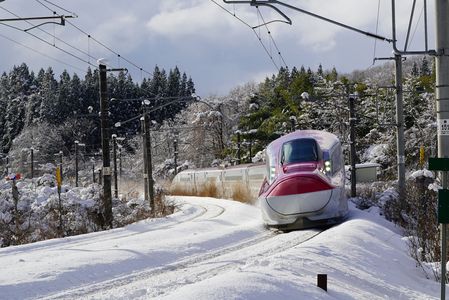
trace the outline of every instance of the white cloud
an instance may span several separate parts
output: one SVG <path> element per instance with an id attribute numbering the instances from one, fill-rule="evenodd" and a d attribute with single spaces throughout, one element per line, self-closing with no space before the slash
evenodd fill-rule
<path id="1" fill-rule="evenodd" d="M 162 11 L 158 14 L 152 17 L 146 24 L 147 28 L 151 33 L 155 33 L 170 39 L 186 38 L 188 36 L 193 37 L 207 38 L 213 40 L 219 40 L 226 36 L 247 36 L 248 28 L 214 4 L 209 1 L 202 1 L 195 5 L 175 10 L 171 8 L 170 10 Z M 245 10 L 239 10 L 240 17 L 250 20 L 255 18 L 254 13 L 249 13 Z"/>

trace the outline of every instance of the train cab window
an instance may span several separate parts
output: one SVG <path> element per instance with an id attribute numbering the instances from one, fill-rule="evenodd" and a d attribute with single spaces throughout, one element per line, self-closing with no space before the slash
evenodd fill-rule
<path id="1" fill-rule="evenodd" d="M 335 147 L 331 157 L 332 165 L 332 174 L 334 174 L 338 171 L 343 167 L 343 160 L 342 156 L 341 147 L 339 144 L 337 147 Z"/>
<path id="2" fill-rule="evenodd" d="M 306 162 L 318 161 L 320 158 L 320 152 L 317 144 L 314 139 L 298 139 L 287 142 L 283 144 L 282 149 L 281 164 L 297 163 Z"/>

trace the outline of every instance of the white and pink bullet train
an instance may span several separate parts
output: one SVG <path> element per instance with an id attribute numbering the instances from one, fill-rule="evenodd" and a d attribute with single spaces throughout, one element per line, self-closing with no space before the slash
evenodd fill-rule
<path id="1" fill-rule="evenodd" d="M 227 198 L 233 198 L 236 189 L 245 188 L 249 197 L 254 199 L 258 198 L 264 220 L 268 226 L 286 230 L 332 224 L 339 222 L 345 218 L 348 212 L 348 206 L 345 191 L 344 163 L 340 142 L 336 136 L 327 132 L 312 130 L 299 130 L 277 139 L 268 145 L 266 152 L 266 165 L 256 164 L 241 165 L 220 169 L 214 168 L 206 169 L 186 170 L 179 173 L 174 179 L 171 185 L 185 190 L 191 194 L 198 192 L 207 185 L 214 184 L 218 195 Z"/>
<path id="2" fill-rule="evenodd" d="M 266 150 L 267 155 L 266 162 L 267 173 L 259 193 L 259 200 L 262 211 L 263 217 L 267 225 L 286 230 L 287 229 L 302 228 L 336 223 L 342 221 L 348 213 L 348 206 L 345 189 L 344 161 L 340 142 L 336 136 L 327 132 L 312 130 L 300 130 L 284 136 L 270 143 Z"/>

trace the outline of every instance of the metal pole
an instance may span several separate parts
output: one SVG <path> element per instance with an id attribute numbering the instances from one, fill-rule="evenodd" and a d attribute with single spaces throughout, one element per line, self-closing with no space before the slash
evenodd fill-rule
<path id="1" fill-rule="evenodd" d="M 351 197 L 356 197 L 356 143 L 355 124 L 356 120 L 355 113 L 355 97 L 351 95 L 349 97 L 349 114 L 350 136 L 350 152 L 351 174 Z"/>
<path id="2" fill-rule="evenodd" d="M 117 137 L 114 133 L 114 135 L 112 135 L 113 141 L 113 151 L 114 169 L 114 194 L 115 198 L 118 198 L 118 190 L 117 171 Z"/>
<path id="3" fill-rule="evenodd" d="M 145 146 L 147 154 L 147 174 L 148 194 L 150 202 L 150 206 L 153 213 L 154 211 L 155 206 L 154 199 L 154 185 L 152 173 L 152 165 L 151 146 L 150 125 L 150 118 L 149 113 L 145 113 L 144 116 L 144 120 Z"/>
<path id="4" fill-rule="evenodd" d="M 9 156 L 7 156 L 6 159 L 6 174 L 8 177 L 9 173 Z"/>
<path id="5" fill-rule="evenodd" d="M 75 186 L 78 187 L 78 146 L 79 142 L 77 141 L 75 141 Z"/>
<path id="6" fill-rule="evenodd" d="M 237 132 L 237 145 L 238 149 L 237 150 L 237 154 L 238 164 L 241 164 L 241 139 L 240 132 Z"/>
<path id="7" fill-rule="evenodd" d="M 178 144 L 177 146 L 178 142 L 176 138 L 174 140 L 174 174 L 176 177 L 177 173 L 177 167 L 178 151 Z"/>
<path id="8" fill-rule="evenodd" d="M 449 122 L 449 38 L 449 2 L 446 0 L 436 0 L 436 4 L 435 8 L 436 14 L 436 48 L 437 54 L 435 63 L 436 65 L 436 104 L 438 131 L 438 158 L 449 158 L 449 132 L 448 128 Z M 441 299 L 445 299 L 447 249 L 446 245 L 447 231 L 447 225 L 442 223 L 441 228 Z M 441 172 L 442 189 L 447 189 L 448 185 L 448 179 L 447 172 Z"/>
<path id="9" fill-rule="evenodd" d="M 101 128 L 102 148 L 103 167 L 102 171 L 103 179 L 103 199 L 105 224 L 111 228 L 113 227 L 112 224 L 113 219 L 112 210 L 111 176 L 110 160 L 109 139 L 110 134 L 109 121 L 109 106 L 107 96 L 107 70 L 105 65 L 101 64 L 99 66 L 99 75 L 100 97 Z"/>
<path id="10" fill-rule="evenodd" d="M 395 54 L 395 69 L 396 99 L 396 123 L 397 153 L 398 175 L 398 187 L 400 203 L 402 208 L 404 203 L 405 197 L 405 153 L 404 130 L 403 101 L 402 73 L 402 56 L 398 54 Z"/>
<path id="11" fill-rule="evenodd" d="M 31 148 L 30 151 L 31 164 L 30 165 L 31 179 L 35 178 L 34 177 L 34 148 Z"/>

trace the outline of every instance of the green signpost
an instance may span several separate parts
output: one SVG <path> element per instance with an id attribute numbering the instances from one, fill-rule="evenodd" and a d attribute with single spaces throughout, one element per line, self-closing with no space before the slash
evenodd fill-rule
<path id="1" fill-rule="evenodd" d="M 447 239 L 447 224 L 449 224 L 449 190 L 447 189 L 447 185 L 445 181 L 447 177 L 447 173 L 449 170 L 449 158 L 444 157 L 440 158 L 429 158 L 429 170 L 440 171 L 442 175 L 442 182 L 443 188 L 438 190 L 438 221 L 441 225 L 441 287 L 442 285 L 441 299 L 445 299 L 446 266 L 446 255 L 447 251 L 446 247 Z"/>

